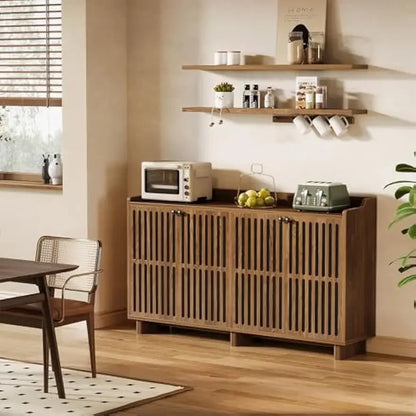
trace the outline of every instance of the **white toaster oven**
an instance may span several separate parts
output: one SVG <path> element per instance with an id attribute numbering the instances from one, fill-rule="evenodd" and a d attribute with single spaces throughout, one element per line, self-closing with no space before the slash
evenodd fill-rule
<path id="1" fill-rule="evenodd" d="M 172 201 L 185 202 L 192 202 L 208 200 L 212 200 L 212 170 L 211 163 L 205 162 L 177 161 L 144 161 L 142 164 L 142 191 L 141 195 L 143 199 Z"/>

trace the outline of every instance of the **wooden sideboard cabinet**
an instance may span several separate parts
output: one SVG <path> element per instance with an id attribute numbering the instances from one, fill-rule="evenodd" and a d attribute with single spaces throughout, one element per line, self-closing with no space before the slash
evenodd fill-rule
<path id="1" fill-rule="evenodd" d="M 226 201 L 192 204 L 149 202 L 136 197 L 128 200 L 128 317 L 137 321 L 138 332 L 144 332 L 154 323 L 158 323 L 229 332 L 233 346 L 243 343 L 245 335 L 265 336 L 302 342 L 311 342 L 333 346 L 335 358 L 342 359 L 365 350 L 365 340 L 375 334 L 376 200 L 372 197 L 352 197 L 352 207 L 339 213 L 298 212 L 290 208 L 293 194 L 279 194 L 279 207 L 271 209 L 242 209 Z"/>

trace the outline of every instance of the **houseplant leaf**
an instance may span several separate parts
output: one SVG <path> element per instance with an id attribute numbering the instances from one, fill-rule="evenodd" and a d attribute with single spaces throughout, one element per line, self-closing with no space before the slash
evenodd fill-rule
<path id="1" fill-rule="evenodd" d="M 395 184 L 406 183 L 415 183 L 416 185 L 416 181 L 404 180 L 397 180 L 399 181 L 394 181 L 389 183 L 386 185 L 385 185 L 383 189 L 385 189 L 390 186 Z"/>
<path id="2" fill-rule="evenodd" d="M 414 167 L 408 164 L 401 163 L 396 166 L 396 171 L 399 172 L 416 172 L 416 167 Z"/>
<path id="3" fill-rule="evenodd" d="M 414 186 L 413 186 L 410 191 L 409 194 L 409 202 L 412 206 L 416 206 L 416 187 Z"/>
<path id="4" fill-rule="evenodd" d="M 407 233 L 411 239 L 416 239 L 416 224 L 414 224 L 407 229 Z"/>
<path id="5" fill-rule="evenodd" d="M 394 224 L 402 220 L 403 219 L 412 215 L 416 215 L 416 207 L 406 206 L 408 207 L 401 207 L 403 208 L 398 207 L 396 211 L 396 216 L 394 220 L 389 224 L 389 228 Z"/>
<path id="6" fill-rule="evenodd" d="M 408 270 L 412 268 L 415 268 L 416 266 L 416 264 L 410 264 L 412 265 L 408 265 L 404 267 L 401 267 L 398 269 L 400 273 L 406 272 Z"/>
<path id="7" fill-rule="evenodd" d="M 407 186 L 401 186 L 403 187 L 399 187 L 395 192 L 395 198 L 398 199 L 399 199 L 405 195 L 409 193 L 412 188 L 413 187 Z"/>
<path id="8" fill-rule="evenodd" d="M 398 286 L 401 287 L 406 284 L 414 280 L 416 280 L 416 274 L 412 274 L 414 275 L 410 275 L 404 278 L 398 282 Z"/>
<path id="9" fill-rule="evenodd" d="M 410 251 L 406 256 L 402 257 L 402 267 L 406 266 L 408 264 L 408 260 L 411 258 L 416 258 L 415 256 L 412 256 L 412 254 L 416 252 L 416 249 L 414 249 Z"/>
<path id="10" fill-rule="evenodd" d="M 404 256 L 397 258 L 393 260 L 388 264 L 391 265 L 396 262 L 400 260 L 403 261 L 404 259 L 411 258 L 415 258 L 416 260 L 416 256 Z"/>

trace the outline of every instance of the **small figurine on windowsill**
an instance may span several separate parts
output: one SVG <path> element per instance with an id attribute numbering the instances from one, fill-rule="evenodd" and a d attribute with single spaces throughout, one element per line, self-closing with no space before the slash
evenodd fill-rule
<path id="1" fill-rule="evenodd" d="M 46 155 L 42 154 L 43 160 L 42 173 L 42 177 L 44 184 L 49 184 L 50 182 L 50 177 L 48 172 L 49 166 L 49 154 Z"/>
<path id="2" fill-rule="evenodd" d="M 62 180 L 63 168 L 62 163 L 61 156 L 59 153 L 55 153 L 57 154 L 54 154 L 52 159 L 49 164 L 48 173 L 50 177 L 52 185 L 62 185 Z"/>

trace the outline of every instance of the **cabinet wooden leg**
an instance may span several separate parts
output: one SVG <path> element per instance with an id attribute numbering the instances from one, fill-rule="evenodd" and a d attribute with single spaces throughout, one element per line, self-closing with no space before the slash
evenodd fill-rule
<path id="1" fill-rule="evenodd" d="M 231 346 L 246 346 L 251 345 L 251 337 L 244 334 L 231 332 L 233 333 L 230 333 L 230 340 Z"/>
<path id="2" fill-rule="evenodd" d="M 335 360 L 339 360 L 346 359 L 358 354 L 362 354 L 366 352 L 366 341 L 364 340 L 365 341 L 360 341 L 356 343 L 343 346 L 334 345 L 334 358 Z"/>
<path id="3" fill-rule="evenodd" d="M 153 334 L 162 332 L 162 330 L 161 325 L 160 325 L 156 323 L 143 321 L 136 321 L 136 333 L 139 334 Z"/>

